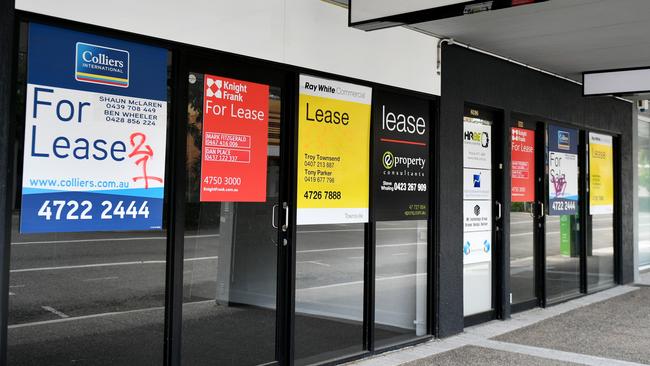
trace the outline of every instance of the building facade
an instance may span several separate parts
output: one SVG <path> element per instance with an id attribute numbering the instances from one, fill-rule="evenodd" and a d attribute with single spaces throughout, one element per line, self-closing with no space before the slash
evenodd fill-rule
<path id="1" fill-rule="evenodd" d="M 73 1 L 60 4 L 37 0 L 19 0 L 2 5 L 1 97 L 0 166 L 2 170 L 3 259 L 0 271 L 0 357 L 9 365 L 71 364 L 77 362 L 96 365 L 293 365 L 336 364 L 424 341 L 460 333 L 467 326 L 494 319 L 507 320 L 513 312 L 548 306 L 635 279 L 635 174 L 639 173 L 639 207 L 643 208 L 643 149 L 635 167 L 635 123 L 641 142 L 644 130 L 633 103 L 612 97 L 584 97 L 577 83 L 402 27 L 369 32 L 348 28 L 348 9 L 318 0 L 251 1 L 242 3 L 150 1 L 101 4 Z"/>

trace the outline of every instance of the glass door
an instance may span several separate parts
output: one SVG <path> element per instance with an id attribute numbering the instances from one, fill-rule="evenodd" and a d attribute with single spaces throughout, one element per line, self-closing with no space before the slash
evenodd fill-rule
<path id="1" fill-rule="evenodd" d="M 495 194 L 493 187 L 499 173 L 493 171 L 493 148 L 495 136 L 493 129 L 495 121 L 495 113 L 466 106 L 463 122 L 464 126 L 463 141 L 464 192 L 463 209 L 464 230 L 462 247 L 463 255 L 463 302 L 466 325 L 470 324 L 474 321 L 466 319 L 470 316 L 489 314 L 495 309 L 493 252 L 495 241 L 494 230 L 497 226 L 492 223 L 501 219 L 501 205 L 494 200 Z M 496 208 L 493 213 L 493 201 Z"/>
<path id="2" fill-rule="evenodd" d="M 529 121 L 522 117 L 513 119 L 510 129 L 511 139 L 511 170 L 510 175 L 511 183 L 510 224 L 510 301 L 513 311 L 517 311 L 536 306 L 538 302 L 538 295 L 536 283 L 536 252 L 539 222 L 537 217 L 540 209 L 538 187 L 543 175 L 537 172 L 536 156 L 541 153 L 538 148 L 536 128 L 535 123 Z"/>
<path id="3" fill-rule="evenodd" d="M 581 236 L 579 211 L 581 203 L 579 183 L 581 178 L 578 153 L 581 147 L 578 130 L 548 123 L 546 130 L 546 173 L 545 236 L 545 297 L 547 302 L 555 302 L 576 296 L 581 293 Z"/>
<path id="4" fill-rule="evenodd" d="M 187 79 L 187 119 L 181 122 L 186 124 L 186 137 L 179 138 L 185 145 L 186 176 L 185 203 L 182 332 L 182 364 L 257 365 L 276 361 L 282 357 L 277 336 L 279 327 L 278 293 L 282 290 L 278 284 L 280 260 L 289 245 L 287 231 L 289 209 L 285 199 L 288 188 L 284 178 L 285 164 L 282 142 L 285 131 L 283 106 L 285 85 L 282 73 L 243 63 L 200 59 L 192 59 L 185 72 Z"/>

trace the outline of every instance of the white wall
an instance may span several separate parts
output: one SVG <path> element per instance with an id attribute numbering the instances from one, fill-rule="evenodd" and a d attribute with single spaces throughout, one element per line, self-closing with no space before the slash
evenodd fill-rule
<path id="1" fill-rule="evenodd" d="M 185 43 L 334 73 L 433 94 L 440 95 L 440 79 L 435 72 L 437 39 L 403 28 L 396 28 L 367 32 L 347 27 L 347 9 L 317 0 L 139 0 L 113 0 L 109 2 L 88 0 L 16 0 L 16 8 L 23 10 Z"/>

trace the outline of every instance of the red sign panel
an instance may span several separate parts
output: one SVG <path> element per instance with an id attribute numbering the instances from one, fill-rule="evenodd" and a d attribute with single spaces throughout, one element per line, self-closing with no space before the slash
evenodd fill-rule
<path id="1" fill-rule="evenodd" d="M 266 197 L 268 126 L 269 86 L 216 76 L 206 74 L 204 79 L 203 132 L 201 170 L 201 184 L 200 201 L 264 202 Z"/>
<path id="2" fill-rule="evenodd" d="M 512 128 L 511 133 L 512 144 L 511 151 L 512 156 L 511 165 L 511 202 L 530 202 L 535 201 L 535 155 L 534 151 L 535 143 L 535 132 L 531 130 L 516 128 Z"/>

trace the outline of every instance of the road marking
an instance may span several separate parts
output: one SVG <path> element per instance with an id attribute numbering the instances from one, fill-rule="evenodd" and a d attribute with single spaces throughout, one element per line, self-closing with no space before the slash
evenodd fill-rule
<path id="1" fill-rule="evenodd" d="M 168 238 L 163 236 L 159 236 L 157 237 L 136 237 L 114 238 L 105 238 L 83 239 L 66 240 L 52 241 L 40 241 L 18 242 L 14 242 L 10 245 L 23 245 L 46 244 L 61 244 L 80 243 L 111 242 L 131 241 L 152 240 L 162 240 Z M 221 234 L 208 234 L 204 235 L 190 235 L 184 237 L 187 239 L 208 238 L 215 237 L 219 237 Z"/>
<path id="2" fill-rule="evenodd" d="M 11 292 L 9 292 L 9 296 L 15 296 L 15 293 Z"/>
<path id="3" fill-rule="evenodd" d="M 166 308 L 163 306 L 159 307 L 155 307 L 140 309 L 116 312 L 111 312 L 87 315 L 42 321 L 9 325 L 7 329 L 13 329 L 43 325 L 47 325 L 65 322 L 89 319 L 107 317 L 112 316 L 146 312 L 159 310 L 163 310 Z M 193 302 L 183 303 L 183 307 L 184 306 L 214 302 L 216 300 L 204 300 Z"/>
<path id="4" fill-rule="evenodd" d="M 348 257 L 348 259 L 356 260 L 360 259 L 364 259 L 366 257 L 362 256 L 356 256 L 352 257 Z"/>
<path id="5" fill-rule="evenodd" d="M 114 276 L 110 276 L 112 277 L 108 277 L 92 278 L 83 280 L 83 282 L 92 282 L 96 281 L 111 280 L 117 279 L 120 277 Z"/>
<path id="6" fill-rule="evenodd" d="M 407 252 L 406 252 L 403 252 L 399 253 L 395 253 L 391 255 L 393 256 L 402 256 L 411 254 Z"/>
<path id="7" fill-rule="evenodd" d="M 365 229 L 333 229 L 331 230 L 301 230 L 297 231 L 297 234 L 308 233 L 319 233 L 342 232 L 364 232 Z M 399 228 L 376 228 L 377 231 L 400 231 L 417 229 L 417 227 L 403 227 Z"/>
<path id="8" fill-rule="evenodd" d="M 67 269 L 92 268 L 99 267 L 122 266 L 131 265 L 156 264 L 164 264 L 167 262 L 164 260 L 151 260 L 147 261 L 118 262 L 112 263 L 102 263 L 82 265 L 75 265 L 55 267 L 49 267 L 31 268 L 19 269 L 11 270 L 10 273 L 33 272 L 38 271 L 60 270 Z M 213 260 L 218 258 L 218 256 L 211 256 L 209 257 L 204 257 L 190 258 L 183 260 L 187 262 L 207 260 Z"/>
<path id="9" fill-rule="evenodd" d="M 27 285 L 11 285 L 8 287 L 13 288 L 23 288 Z"/>
<path id="10" fill-rule="evenodd" d="M 363 284 L 365 282 L 363 281 L 354 281 L 334 284 L 318 286 L 298 289 L 295 291 L 305 291 L 325 289 L 346 286 Z M 385 277 L 380 277 L 376 278 L 376 281 L 383 281 L 390 280 L 401 279 L 418 276 L 426 276 L 426 273 L 419 273 L 417 274 L 409 274 L 393 276 Z"/>
<path id="11" fill-rule="evenodd" d="M 331 265 L 317 261 L 298 261 L 297 264 L 314 264 L 323 266 L 327 267 L 331 267 Z"/>
<path id="12" fill-rule="evenodd" d="M 65 319 L 70 317 L 68 315 L 49 306 L 41 306 L 41 308 L 58 316 L 61 318 Z"/>
<path id="13" fill-rule="evenodd" d="M 330 248 L 320 249 L 302 250 L 298 250 L 297 253 L 311 253 L 331 251 L 350 250 L 363 250 L 364 246 L 358 247 L 344 247 Z M 401 244 L 393 244 L 377 245 L 376 248 L 395 247 L 400 247 L 418 245 L 426 245 L 426 243 L 403 243 Z"/>

